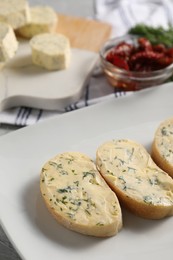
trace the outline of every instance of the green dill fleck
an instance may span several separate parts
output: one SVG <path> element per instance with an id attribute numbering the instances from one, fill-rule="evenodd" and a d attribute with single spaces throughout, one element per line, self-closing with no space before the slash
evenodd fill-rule
<path id="1" fill-rule="evenodd" d="M 136 179 L 138 184 L 142 182 L 140 181 L 142 181 L 140 177 L 136 176 Z"/>
<path id="2" fill-rule="evenodd" d="M 49 164 L 55 168 L 58 169 L 62 169 L 62 164 L 60 162 L 59 164 L 52 161 L 50 161 Z"/>
<path id="3" fill-rule="evenodd" d="M 160 182 L 159 181 L 157 177 L 155 175 L 153 178 L 149 178 L 149 180 L 148 180 L 151 185 L 159 185 Z"/>
<path id="4" fill-rule="evenodd" d="M 130 149 L 132 150 L 127 149 L 127 155 L 129 156 L 128 160 L 131 161 L 132 158 L 134 153 L 134 148 Z"/>
<path id="5" fill-rule="evenodd" d="M 61 201 L 65 206 L 68 202 L 67 200 L 66 202 L 67 196 L 63 196 Z"/>
<path id="6" fill-rule="evenodd" d="M 64 170 L 60 170 L 60 174 L 63 175 L 68 175 L 68 172 Z"/>
<path id="7" fill-rule="evenodd" d="M 75 208 L 70 206 L 69 209 L 70 210 L 75 212 L 80 208 L 78 207 Z"/>
<path id="8" fill-rule="evenodd" d="M 108 170 L 107 169 L 107 173 L 110 175 L 114 176 L 113 172 L 112 172 Z"/>
<path id="9" fill-rule="evenodd" d="M 125 181 L 123 176 L 119 176 L 118 179 L 123 182 L 120 183 L 124 186 L 122 188 L 123 190 L 127 190 L 127 188 L 126 181 Z"/>
<path id="10" fill-rule="evenodd" d="M 89 172 L 83 172 L 83 179 L 88 176 L 92 176 L 94 178 L 95 177 L 95 173 Z"/>
<path id="11" fill-rule="evenodd" d="M 125 163 L 125 161 L 116 156 L 115 155 L 114 160 L 118 160 L 120 163 L 120 165 L 124 165 Z"/>
<path id="12" fill-rule="evenodd" d="M 96 180 L 95 178 L 91 179 L 88 181 L 92 184 L 99 185 L 99 184 Z"/>
<path id="13" fill-rule="evenodd" d="M 87 197 L 87 193 L 86 190 L 85 192 L 83 188 L 82 191 L 83 189 L 82 194 L 85 199 Z"/>
<path id="14" fill-rule="evenodd" d="M 100 222 L 96 223 L 96 226 L 104 226 L 104 224 Z"/>
<path id="15" fill-rule="evenodd" d="M 79 184 L 79 181 L 74 181 L 74 183 L 78 188 Z"/>
<path id="16" fill-rule="evenodd" d="M 72 188 L 71 186 L 67 186 L 66 188 L 58 189 L 57 188 L 57 192 L 62 193 L 66 193 L 67 191 L 67 193 L 70 192 L 71 192 Z"/>
<path id="17" fill-rule="evenodd" d="M 67 159 L 67 163 L 70 164 L 74 161 L 74 158 L 65 158 L 66 161 Z"/>
<path id="18" fill-rule="evenodd" d="M 123 181 L 123 183 L 126 183 L 126 181 L 125 181 L 123 176 L 119 176 L 118 179 Z"/>
<path id="19" fill-rule="evenodd" d="M 77 206 L 80 206 L 82 203 L 80 199 L 73 199 L 75 200 L 71 200 L 70 203 Z"/>
<path id="20" fill-rule="evenodd" d="M 91 214 L 88 210 L 89 209 L 85 209 L 85 211 L 88 215 L 92 215 Z"/>
<path id="21" fill-rule="evenodd" d="M 96 206 L 95 202 L 91 201 L 91 206 L 95 208 L 96 208 Z"/>
<path id="22" fill-rule="evenodd" d="M 148 196 L 144 196 L 143 199 L 146 204 L 152 204 L 153 200 L 152 202 L 152 197 L 147 195 Z"/>
<path id="23" fill-rule="evenodd" d="M 127 191 L 125 190 L 127 190 L 127 186 L 125 184 L 123 187 L 123 190 Z"/>
<path id="24" fill-rule="evenodd" d="M 56 179 L 52 177 L 49 181 L 52 181 Z"/>
<path id="25" fill-rule="evenodd" d="M 126 167 L 128 168 L 128 171 L 132 171 L 134 174 L 136 171 L 136 169 L 132 167 L 128 167 L 130 166 Z"/>
<path id="26" fill-rule="evenodd" d="M 164 136 L 168 136 L 168 133 L 166 127 L 163 127 L 161 130 L 162 135 Z"/>
<path id="27" fill-rule="evenodd" d="M 69 218 L 73 219 L 75 215 L 76 214 L 73 214 L 68 212 L 66 213 Z"/>

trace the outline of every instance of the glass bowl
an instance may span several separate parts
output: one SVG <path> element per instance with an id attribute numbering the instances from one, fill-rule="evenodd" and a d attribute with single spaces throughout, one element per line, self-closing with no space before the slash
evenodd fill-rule
<path id="1" fill-rule="evenodd" d="M 152 86 L 156 86 L 165 82 L 168 78 L 172 76 L 173 72 L 173 63 L 163 69 L 148 72 L 144 72 L 128 71 L 124 69 L 122 69 L 112 64 L 106 60 L 106 56 L 109 51 L 118 44 L 123 41 L 132 44 L 136 46 L 138 43 L 137 39 L 140 37 L 128 34 L 121 37 L 118 37 L 107 41 L 100 51 L 101 66 L 106 76 L 108 81 L 112 86 L 116 88 L 121 89 L 124 91 L 133 91 L 142 89 L 147 88 Z"/>

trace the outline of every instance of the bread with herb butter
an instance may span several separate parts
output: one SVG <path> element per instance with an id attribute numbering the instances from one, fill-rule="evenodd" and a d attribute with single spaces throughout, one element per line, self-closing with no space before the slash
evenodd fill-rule
<path id="1" fill-rule="evenodd" d="M 162 170 L 154 163 L 149 154 L 143 146 L 131 140 L 126 139 L 116 140 L 109 141 L 103 144 L 97 149 L 96 164 L 99 171 L 108 184 L 115 192 L 121 203 L 135 214 L 141 217 L 151 219 L 160 219 L 173 214 L 173 180 L 167 173 Z"/>
<path id="2" fill-rule="evenodd" d="M 18 48 L 18 42 L 15 35 L 13 30 L 11 26 L 5 23 L 0 22 L 0 67 L 2 66 L 3 68 L 4 63 L 14 56 Z"/>
<path id="3" fill-rule="evenodd" d="M 117 198 L 114 192 L 112 191 L 98 172 L 94 163 L 88 156 L 77 152 L 67 152 L 58 155 L 45 164 L 42 169 L 40 179 L 40 185 L 42 196 L 46 204 L 48 209 L 58 222 L 71 230 L 84 234 L 99 237 L 106 237 L 115 235 L 122 228 L 122 220 L 121 209 Z"/>
<path id="4" fill-rule="evenodd" d="M 30 41 L 30 45 L 32 50 L 32 58 L 33 64 L 40 66 L 49 70 L 58 70 L 65 69 L 69 66 L 70 60 L 70 43 L 68 38 L 61 34 L 48 33 L 45 33 L 34 36 Z"/>
<path id="5" fill-rule="evenodd" d="M 169 118 L 171 119 L 167 119 L 161 123 L 155 133 L 153 142 L 151 154 L 153 159 L 158 166 L 165 171 L 172 177 L 173 177 L 173 118 Z"/>
<path id="6" fill-rule="evenodd" d="M 30 21 L 31 17 L 30 18 L 30 13 L 28 1 L 24 0 L 0 0 L 0 20 L 1 22 L 5 22 L 11 25 L 14 30 L 24 25 Z"/>
<path id="7" fill-rule="evenodd" d="M 30 8 L 31 17 L 31 21 L 27 24 L 21 27 L 17 30 L 17 33 L 26 38 L 31 38 L 36 35 L 42 33 L 49 33 L 55 32 L 57 25 L 58 21 L 58 17 L 56 13 L 51 7 L 47 6 L 35 6 Z"/>

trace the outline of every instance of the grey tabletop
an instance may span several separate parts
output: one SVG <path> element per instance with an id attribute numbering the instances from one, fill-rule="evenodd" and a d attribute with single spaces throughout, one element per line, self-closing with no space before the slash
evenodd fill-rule
<path id="1" fill-rule="evenodd" d="M 51 6 L 58 12 L 64 14 L 68 14 L 76 16 L 91 17 L 93 17 L 94 11 L 94 0 L 82 0 L 84 1 L 76 0 L 29 0 L 29 4 L 32 5 L 41 5 L 46 4 Z M 0 225 L 0 260 L 17 260 L 21 259 L 8 239 L 7 236 L 3 230 L 3 229 Z M 5 135 L 3 134 L 8 134 L 13 131 L 16 131 L 18 128 L 14 126 L 0 125 L 0 136 Z"/>

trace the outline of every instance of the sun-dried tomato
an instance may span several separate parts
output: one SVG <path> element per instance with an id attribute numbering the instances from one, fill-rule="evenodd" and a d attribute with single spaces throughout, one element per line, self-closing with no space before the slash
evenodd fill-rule
<path id="1" fill-rule="evenodd" d="M 121 57 L 117 55 L 116 55 L 114 51 L 113 51 L 109 53 L 108 52 L 107 59 L 107 60 L 113 64 L 114 65 L 120 68 L 127 70 L 129 70 L 129 67 L 127 62 Z"/>
<path id="2" fill-rule="evenodd" d="M 167 49 L 165 53 L 166 55 L 167 56 L 173 58 L 173 48 L 168 48 L 170 49 Z"/>
<path id="3" fill-rule="evenodd" d="M 152 46 L 150 42 L 150 41 L 145 38 L 142 37 L 138 39 L 139 49 L 140 50 L 148 51 L 152 51 Z"/>
<path id="4" fill-rule="evenodd" d="M 115 54 L 126 59 L 127 61 L 129 58 L 129 57 L 131 54 L 133 47 L 132 45 L 125 42 L 122 42 L 118 44 L 114 49 Z"/>
<path id="5" fill-rule="evenodd" d="M 158 60 L 159 69 L 162 69 L 168 66 L 172 63 L 172 58 L 171 57 L 167 57 L 165 56 L 163 57 Z"/>
<path id="6" fill-rule="evenodd" d="M 107 53 L 106 58 L 107 61 L 120 68 L 129 71 L 137 71 L 142 72 L 149 71 L 153 71 L 157 70 L 162 69 L 170 65 L 173 61 L 173 48 L 166 48 L 163 44 L 153 45 L 150 42 L 150 41 L 144 38 L 139 38 L 138 41 L 138 46 L 134 45 L 124 42 L 124 41 L 119 43 L 118 45 L 111 49 L 111 51 Z"/>
<path id="7" fill-rule="evenodd" d="M 163 44 L 156 44 L 158 45 L 153 45 L 153 47 L 152 48 L 154 52 L 165 53 L 167 49 L 166 48 Z"/>
<path id="8" fill-rule="evenodd" d="M 160 59 L 164 56 L 163 55 L 162 53 L 158 53 L 151 51 L 141 51 L 137 53 L 136 53 L 131 57 L 130 62 L 130 70 L 135 71 L 151 71 L 156 69 L 157 65 L 158 59 Z M 136 64 L 140 64 L 140 68 L 139 70 L 139 65 Z"/>
<path id="9" fill-rule="evenodd" d="M 113 51 L 109 51 L 106 57 L 106 60 L 111 63 L 113 64 L 115 52 L 112 50 Z"/>

